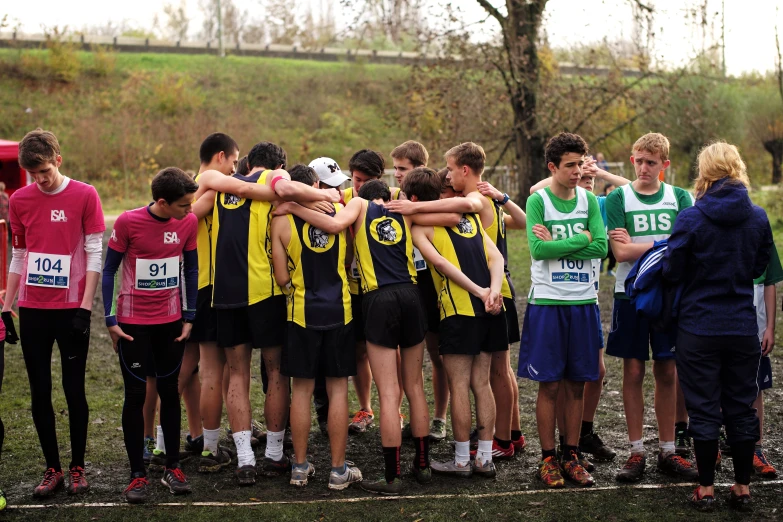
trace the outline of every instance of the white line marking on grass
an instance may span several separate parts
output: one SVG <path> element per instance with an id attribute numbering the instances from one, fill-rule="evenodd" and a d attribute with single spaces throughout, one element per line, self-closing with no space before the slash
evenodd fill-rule
<path id="1" fill-rule="evenodd" d="M 508 497 L 538 494 L 554 494 L 585 493 L 601 491 L 630 490 L 654 490 L 693 487 L 696 483 L 671 483 L 669 484 L 649 484 L 618 486 L 607 486 L 584 488 L 543 489 L 476 494 L 445 494 L 394 496 L 378 496 L 308 500 L 255 501 L 241 502 L 179 502 L 148 504 L 155 507 L 240 507 L 274 505 L 301 505 L 331 503 L 355 503 L 381 501 L 417 500 L 478 499 Z M 8 510 L 74 508 L 112 508 L 133 507 L 125 502 L 119 503 L 91 503 L 7 505 Z M 771 480 L 762 482 L 752 483 L 754 488 L 777 485 L 783 485 L 783 480 Z M 733 483 L 716 483 L 714 487 L 730 487 Z"/>

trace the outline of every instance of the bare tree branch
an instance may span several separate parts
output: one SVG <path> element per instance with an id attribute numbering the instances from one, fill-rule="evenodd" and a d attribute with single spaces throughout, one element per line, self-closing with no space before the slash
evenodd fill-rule
<path id="1" fill-rule="evenodd" d="M 506 18 L 498 9 L 493 6 L 486 0 L 477 0 L 478 3 L 491 15 L 503 26 L 506 22 Z"/>

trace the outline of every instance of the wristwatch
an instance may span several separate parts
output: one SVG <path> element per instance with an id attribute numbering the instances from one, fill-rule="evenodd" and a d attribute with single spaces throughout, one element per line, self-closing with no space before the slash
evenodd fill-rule
<path id="1" fill-rule="evenodd" d="M 500 206 L 504 205 L 508 202 L 510 198 L 508 194 L 507 193 L 503 193 L 503 199 L 501 200 L 495 200 Z"/>

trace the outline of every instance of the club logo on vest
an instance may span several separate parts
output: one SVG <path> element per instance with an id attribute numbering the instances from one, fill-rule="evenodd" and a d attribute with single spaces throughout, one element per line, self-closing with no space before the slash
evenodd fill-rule
<path id="1" fill-rule="evenodd" d="M 320 229 L 305 223 L 303 230 L 303 234 L 304 244 L 311 250 L 318 253 L 326 252 L 334 245 L 335 239 L 335 235 L 330 235 Z"/>
<path id="2" fill-rule="evenodd" d="M 376 242 L 386 245 L 393 245 L 398 243 L 403 237 L 403 232 L 399 223 L 394 219 L 387 217 L 380 217 L 372 221 L 369 227 L 371 235 Z"/>
<path id="3" fill-rule="evenodd" d="M 222 206 L 227 209 L 235 209 L 243 205 L 245 201 L 245 198 L 241 198 L 238 196 L 232 194 L 224 193 L 222 199 Z"/>
<path id="4" fill-rule="evenodd" d="M 453 231 L 461 236 L 468 238 L 474 237 L 478 231 L 478 226 L 475 221 L 475 217 L 471 216 L 463 215 L 458 223 L 455 227 L 451 227 Z"/>

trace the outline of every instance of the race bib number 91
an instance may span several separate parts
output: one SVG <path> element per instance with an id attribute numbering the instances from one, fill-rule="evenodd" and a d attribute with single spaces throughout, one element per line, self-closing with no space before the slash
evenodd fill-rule
<path id="1" fill-rule="evenodd" d="M 70 278 L 71 258 L 67 255 L 59 255 L 30 252 L 28 256 L 26 285 L 63 289 L 69 288 Z"/>
<path id="2" fill-rule="evenodd" d="M 172 257 L 164 259 L 136 259 L 136 269 L 135 290 L 155 291 L 171 289 L 179 286 L 179 257 Z"/>

